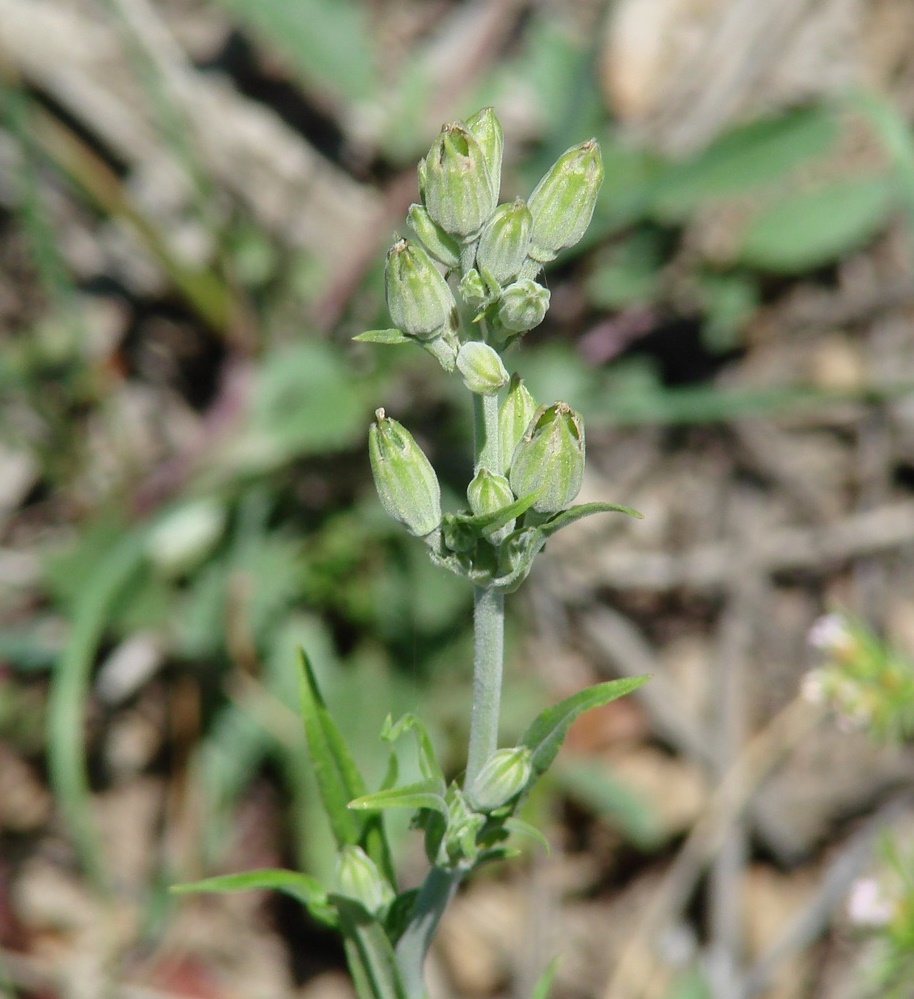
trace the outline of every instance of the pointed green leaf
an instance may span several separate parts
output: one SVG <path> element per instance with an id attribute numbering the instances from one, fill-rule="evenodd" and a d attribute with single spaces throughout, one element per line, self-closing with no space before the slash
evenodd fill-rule
<path id="1" fill-rule="evenodd" d="M 532 750 L 531 763 L 535 774 L 541 775 L 549 768 L 562 744 L 572 722 L 583 712 L 605 704 L 636 689 L 649 679 L 648 674 L 609 681 L 582 690 L 540 713 L 525 732 L 520 742 Z"/>
<path id="2" fill-rule="evenodd" d="M 224 893 L 257 889 L 269 889 L 281 891 L 303 903 L 314 918 L 330 926 L 336 926 L 337 922 L 333 908 L 329 905 L 327 892 L 316 879 L 305 874 L 283 869 L 259 869 L 234 874 L 217 876 L 194 882 L 175 885 L 168 890 L 176 894 L 213 892 Z"/>
<path id="3" fill-rule="evenodd" d="M 388 763 L 380 785 L 380 790 L 387 790 L 394 787 L 399 777 L 399 762 L 396 753 L 391 752 L 389 756 Z"/>
<path id="4" fill-rule="evenodd" d="M 432 778 L 395 788 L 361 796 L 349 802 L 348 807 L 355 811 L 378 811 L 389 808 L 402 808 L 431 809 L 448 816 L 448 809 L 443 795 L 445 788 L 443 780 Z"/>
<path id="5" fill-rule="evenodd" d="M 389 742 L 395 742 L 405 731 L 412 731 L 415 736 L 417 743 L 420 771 L 426 779 L 432 779 L 444 782 L 444 775 L 426 727 L 419 717 L 413 713 L 406 713 L 395 724 L 388 715 L 380 737 Z"/>
<path id="6" fill-rule="evenodd" d="M 313 669 L 304 650 L 300 648 L 299 655 L 301 672 L 300 697 L 308 747 L 316 775 L 322 801 L 338 846 L 358 844 L 363 830 L 362 821 L 347 809 L 348 802 L 366 792 L 365 785 L 337 727 L 331 718 L 318 688 Z"/>
<path id="7" fill-rule="evenodd" d="M 505 820 L 503 824 L 505 829 L 510 832 L 533 840 L 542 846 L 547 853 L 551 853 L 551 847 L 548 840 L 541 831 L 531 824 L 515 816 Z"/>
<path id="8" fill-rule="evenodd" d="M 531 999 L 546 999 L 551 988 L 560 963 L 560 958 L 557 954 L 549 963 L 537 981 L 531 994 Z"/>
<path id="9" fill-rule="evenodd" d="M 505 525 L 525 512 L 536 500 L 539 491 L 532 491 L 510 504 L 490 513 L 485 513 L 476 515 L 468 514 L 460 514 L 448 515 L 452 521 L 476 530 L 492 527 L 497 528 Z"/>
<path id="10" fill-rule="evenodd" d="M 410 343 L 414 341 L 397 328 L 377 330 L 366 331 L 352 338 L 354 341 L 388 345 L 397 345 Z"/>
<path id="11" fill-rule="evenodd" d="M 299 648 L 300 676 L 300 701 L 309 752 L 315 772 L 322 801 L 338 846 L 360 845 L 396 889 L 392 860 L 380 816 L 362 817 L 349 810 L 348 803 L 366 793 L 367 788 L 350 753 L 321 696 L 312 667 L 304 650 Z"/>
<path id="12" fill-rule="evenodd" d="M 644 519 L 643 514 L 631 507 L 603 502 L 593 502 L 573 506 L 558 513 L 539 528 L 547 538 L 566 526 L 576 521 L 597 513 L 606 512 L 621 512 L 638 519 Z"/>
<path id="13" fill-rule="evenodd" d="M 392 945 L 381 923 L 356 901 L 343 896 L 331 895 L 330 899 L 337 910 L 349 968 L 352 975 L 359 999 L 406 999 L 406 993 L 401 980 Z"/>

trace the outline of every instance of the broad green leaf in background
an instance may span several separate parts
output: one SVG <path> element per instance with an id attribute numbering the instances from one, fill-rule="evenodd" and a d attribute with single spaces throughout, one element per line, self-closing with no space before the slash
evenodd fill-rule
<path id="1" fill-rule="evenodd" d="M 813 106 L 770 118 L 762 119 L 734 129 L 688 160 L 672 165 L 658 176 L 649 212 L 661 222 L 682 221 L 704 201 L 743 192 L 774 182 L 803 161 L 826 152 L 838 137 L 839 131 L 834 111 L 824 106 Z"/>
<path id="2" fill-rule="evenodd" d="M 287 460 L 303 455 L 323 455 L 355 445 L 364 434 L 367 421 L 367 380 L 354 377 L 340 350 L 331 344 L 311 339 L 271 351 L 265 358 L 258 373 L 250 427 L 235 444 L 230 456 L 231 461 L 253 471 L 264 471 Z"/>
<path id="3" fill-rule="evenodd" d="M 374 93 L 377 82 L 372 41 L 369 32 L 366 5 L 347 0 L 220 0 L 221 4 L 245 27 L 282 55 L 290 68 L 311 87 L 338 97 L 353 99 L 368 98 Z"/>
<path id="4" fill-rule="evenodd" d="M 577 801 L 613 825 L 633 844 L 643 850 L 656 849 L 667 837 L 662 824 L 656 813 L 637 791 L 615 777 L 605 763 L 589 758 L 574 758 L 554 767 L 550 772 L 553 783 L 568 797 Z"/>
<path id="5" fill-rule="evenodd" d="M 753 220 L 742 235 L 737 253 L 740 262 L 746 265 L 783 273 L 799 273 L 826 264 L 855 249 L 874 236 L 887 221 L 895 205 L 894 181 L 884 176 L 873 176 L 840 181 L 782 198 Z"/>

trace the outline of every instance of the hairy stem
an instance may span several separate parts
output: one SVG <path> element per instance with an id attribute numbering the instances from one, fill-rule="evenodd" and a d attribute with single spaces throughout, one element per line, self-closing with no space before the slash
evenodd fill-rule
<path id="1" fill-rule="evenodd" d="M 477 586 L 474 591 L 474 663 L 473 696 L 465 786 L 469 787 L 489 757 L 497 747 L 503 662 L 504 630 L 504 600 L 502 592 Z M 474 395 L 474 424 L 475 468 L 485 467 L 494 473 L 500 472 L 498 424 L 498 395 Z"/>
<path id="2" fill-rule="evenodd" d="M 465 786 L 470 787 L 477 775 L 497 747 L 503 661 L 504 597 L 501 591 L 477 587 L 474 591 L 474 661 L 473 696 Z"/>
<path id="3" fill-rule="evenodd" d="M 423 970 L 425 957 L 443 912 L 456 891 L 462 877 L 462 872 L 432 866 L 423 882 L 410 923 L 396 945 L 396 958 L 407 999 L 423 999 L 426 995 Z"/>

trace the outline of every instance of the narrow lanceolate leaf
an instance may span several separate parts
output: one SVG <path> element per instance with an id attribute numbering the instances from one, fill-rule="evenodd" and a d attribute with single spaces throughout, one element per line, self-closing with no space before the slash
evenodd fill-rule
<path id="1" fill-rule="evenodd" d="M 239 873 L 213 877 L 195 882 L 171 886 L 170 891 L 177 894 L 192 893 L 226 893 L 257 889 L 268 889 L 281 891 L 303 903 L 314 918 L 330 926 L 337 926 L 336 915 L 328 900 L 327 892 L 317 880 L 305 874 L 283 869 L 259 869 Z"/>
<path id="2" fill-rule="evenodd" d="M 531 824 L 514 816 L 504 820 L 504 828 L 511 833 L 531 839 L 543 847 L 547 853 L 551 853 L 551 847 L 549 841 L 541 831 Z"/>
<path id="3" fill-rule="evenodd" d="M 327 709 L 319 690 L 313 670 L 304 650 L 300 649 L 299 654 L 301 673 L 300 698 L 308 748 L 315 771 L 322 801 L 338 846 L 358 844 L 362 831 L 362 821 L 347 809 L 348 802 L 366 792 L 366 787 L 353 759 Z"/>
<path id="4" fill-rule="evenodd" d="M 408 344 L 413 342 L 413 339 L 407 336 L 400 330 L 396 328 L 387 329 L 369 330 L 353 337 L 353 341 L 390 345 Z"/>
<path id="5" fill-rule="evenodd" d="M 444 775 L 436 754 L 426 726 L 418 716 L 413 713 L 406 713 L 395 724 L 389 715 L 385 721 L 381 734 L 381 739 L 392 743 L 399 739 L 401 735 L 408 731 L 412 732 L 416 738 L 420 771 L 424 778 L 438 780 L 444 783 Z M 385 790 L 394 785 L 390 784 L 383 787 Z"/>
<path id="6" fill-rule="evenodd" d="M 560 963 L 560 959 L 557 955 L 549 963 L 537 981 L 531 994 L 531 999 L 547 999 Z"/>
<path id="7" fill-rule="evenodd" d="M 536 489 L 497 511 L 472 515 L 464 514 L 447 515 L 451 521 L 475 530 L 481 531 L 485 529 L 502 527 L 510 521 L 518 517 L 533 505 L 539 493 Z"/>
<path id="8" fill-rule="evenodd" d="M 379 811 L 390 808 L 430 809 L 439 812 L 447 818 L 448 812 L 447 804 L 443 796 L 445 789 L 444 780 L 432 778 L 395 788 L 361 796 L 349 802 L 349 808 L 355 811 Z"/>
<path id="9" fill-rule="evenodd" d="M 366 793 L 366 785 L 336 725 L 333 721 L 320 693 L 312 667 L 303 649 L 299 649 L 301 675 L 300 684 L 300 698 L 308 748 L 314 768 L 322 801 L 338 846 L 360 845 L 392 884 L 396 884 L 389 849 L 379 816 L 362 817 L 349 810 L 348 803 Z"/>
<path id="10" fill-rule="evenodd" d="M 579 504 L 560 512 L 538 528 L 547 538 L 566 526 L 576 521 L 597 513 L 608 512 L 620 512 L 638 519 L 644 519 L 643 514 L 631 507 L 603 502 L 594 502 L 585 504 Z"/>
<path id="11" fill-rule="evenodd" d="M 330 899 L 337 910 L 346 953 L 347 961 L 359 999 L 406 999 L 406 992 L 401 979 L 392 945 L 381 923 L 356 901 L 343 896 L 331 895 Z"/>
<path id="12" fill-rule="evenodd" d="M 540 713 L 522 736 L 520 744 L 528 747 L 532 750 L 531 764 L 535 775 L 541 775 L 548 769 L 558 752 L 573 721 L 583 712 L 603 705 L 636 689 L 649 679 L 648 674 L 605 682 L 582 690 Z"/>

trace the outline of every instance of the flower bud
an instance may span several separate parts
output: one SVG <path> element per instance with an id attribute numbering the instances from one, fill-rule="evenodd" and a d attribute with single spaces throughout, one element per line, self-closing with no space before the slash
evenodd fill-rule
<path id="1" fill-rule="evenodd" d="M 456 241 L 433 222 L 424 205 L 412 204 L 407 212 L 407 221 L 421 244 L 432 257 L 450 269 L 454 268 L 459 264 L 460 256 L 460 248 Z"/>
<path id="2" fill-rule="evenodd" d="M 474 136 L 461 123 L 453 123 L 444 126 L 423 162 L 421 173 L 421 184 L 426 208 L 431 219 L 449 234 L 465 237 L 475 234 L 487 220 L 497 204 L 498 191 L 487 166 L 486 155 Z"/>
<path id="3" fill-rule="evenodd" d="M 500 190 L 503 146 L 504 139 L 502 127 L 492 107 L 485 107 L 476 112 L 465 121 L 467 129 L 477 141 L 483 153 L 497 200 Z"/>
<path id="4" fill-rule="evenodd" d="M 404 334 L 422 339 L 436 334 L 445 326 L 453 323 L 456 304 L 449 286 L 428 255 L 421 247 L 401 238 L 393 245 L 388 253 L 385 274 L 387 304 L 392 320 Z"/>
<path id="5" fill-rule="evenodd" d="M 496 750 L 483 766 L 466 793 L 469 802 L 476 811 L 491 811 L 505 804 L 522 791 L 529 781 L 532 773 L 531 750 L 525 746 Z"/>
<path id="6" fill-rule="evenodd" d="M 532 507 L 536 512 L 553 513 L 562 510 L 571 502 L 580 490 L 583 474 L 585 453 L 583 424 L 580 415 L 564 403 L 559 402 L 551 406 L 539 408 L 516 448 L 512 457 L 509 479 L 512 490 L 519 497 L 539 489 L 539 494 Z"/>
<path id="7" fill-rule="evenodd" d="M 490 346 L 480 341 L 469 341 L 462 345 L 457 355 L 456 365 L 462 376 L 465 384 L 470 391 L 482 395 L 490 395 L 495 393 L 509 381 L 509 375 L 498 353 Z"/>
<path id="8" fill-rule="evenodd" d="M 395 894 L 391 886 L 378 869 L 376 865 L 360 847 L 353 845 L 344 845 L 337 859 L 337 878 L 341 893 L 360 902 L 370 913 L 376 913 L 394 900 Z"/>
<path id="9" fill-rule="evenodd" d="M 528 204 L 533 220 L 533 230 L 529 255 L 539 262 L 551 261 L 561 249 L 574 245 L 580 240 L 590 223 L 603 178 L 603 165 L 599 146 L 594 138 L 563 153 L 541 180 L 528 200 Z"/>
<path id="10" fill-rule="evenodd" d="M 515 449 L 525 432 L 537 410 L 537 402 L 516 373 L 511 379 L 509 390 L 500 408 L 498 425 L 499 441 L 499 450 L 503 472 L 507 473 Z"/>
<path id="11" fill-rule="evenodd" d="M 500 284 L 505 284 L 515 277 L 526 259 L 532 231 L 532 215 L 521 198 L 512 203 L 499 206 L 483 228 L 476 254 L 477 267 L 488 272 Z"/>
<path id="12" fill-rule="evenodd" d="M 495 513 L 514 502 L 515 498 L 508 481 L 503 475 L 494 474 L 485 467 L 481 467 L 467 488 L 467 496 L 472 512 L 477 515 Z M 496 544 L 514 530 L 515 520 L 513 519 L 501 527 L 484 529 L 482 534 L 488 538 Z"/>
<path id="13" fill-rule="evenodd" d="M 549 307 L 550 291 L 531 279 L 522 279 L 506 287 L 499 301 L 498 316 L 499 320 L 506 329 L 519 333 L 528 331 L 542 322 Z"/>
<path id="14" fill-rule="evenodd" d="M 464 302 L 475 308 L 485 303 L 490 297 L 489 291 L 482 277 L 475 268 L 471 268 L 463 276 L 458 285 L 458 290 Z"/>
<path id="15" fill-rule="evenodd" d="M 424 537 L 437 528 L 441 522 L 440 489 L 436 475 L 429 461 L 406 429 L 398 422 L 385 416 L 384 409 L 377 409 L 376 422 L 371 425 L 369 432 L 369 456 L 374 480 L 381 503 L 392 518 L 401 523 L 415 536 Z"/>

